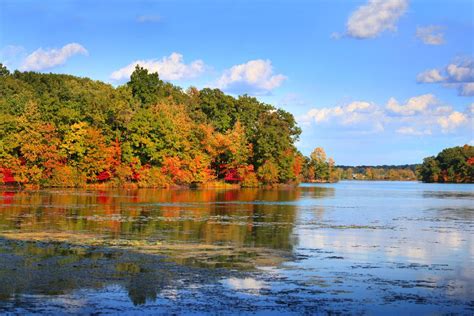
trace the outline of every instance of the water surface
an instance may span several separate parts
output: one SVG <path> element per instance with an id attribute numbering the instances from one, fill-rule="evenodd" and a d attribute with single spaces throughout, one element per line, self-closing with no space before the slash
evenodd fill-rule
<path id="1" fill-rule="evenodd" d="M 56 189 L 36 191 L 2 190 L 0 202 L 0 312 L 35 313 L 112 313 L 123 312 L 139 314 L 220 312 L 231 313 L 249 312 L 262 314 L 315 313 L 337 312 L 342 313 L 395 314 L 474 313 L 474 185 L 465 184 L 426 184 L 411 182 L 376 182 L 348 181 L 335 184 L 304 184 L 295 189 L 258 190 L 115 190 L 105 191 Z"/>

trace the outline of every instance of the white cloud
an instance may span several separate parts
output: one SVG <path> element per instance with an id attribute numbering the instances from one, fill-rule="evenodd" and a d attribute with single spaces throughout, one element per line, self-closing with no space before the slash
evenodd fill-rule
<path id="1" fill-rule="evenodd" d="M 469 105 L 464 112 L 454 110 L 452 106 L 444 105 L 433 95 L 427 94 L 409 98 L 403 105 L 391 97 L 384 108 L 371 102 L 361 101 L 352 102 L 342 106 L 327 107 L 310 109 L 305 115 L 299 117 L 298 121 L 306 128 L 314 123 L 318 126 L 334 128 L 338 131 L 363 134 L 371 133 L 390 132 L 404 135 L 419 136 L 433 135 L 435 132 L 452 133 L 463 128 L 468 127 L 474 116 L 474 103 Z"/>
<path id="2" fill-rule="evenodd" d="M 439 70 L 437 69 L 432 69 L 421 73 L 417 75 L 417 82 L 424 83 L 432 83 L 443 82 L 445 79 L 441 74 Z"/>
<path id="3" fill-rule="evenodd" d="M 472 116 L 474 116 L 474 102 L 470 104 L 467 108 L 467 113 Z"/>
<path id="4" fill-rule="evenodd" d="M 399 104 L 397 100 L 393 98 L 390 98 L 386 106 L 388 110 L 394 113 L 402 115 L 410 115 L 410 116 L 427 111 L 429 106 L 436 104 L 437 102 L 436 98 L 431 94 L 427 94 L 419 96 L 413 97 L 407 100 L 406 104 Z"/>
<path id="5" fill-rule="evenodd" d="M 417 79 L 417 83 L 443 83 L 444 86 L 450 88 L 457 88 L 459 96 L 474 96 L 474 61 L 471 57 L 466 59 L 458 60 L 448 65 L 442 69 L 431 69 L 418 74 Z"/>
<path id="6" fill-rule="evenodd" d="M 135 69 L 137 64 L 151 72 L 158 72 L 161 79 L 168 80 L 177 80 L 193 78 L 203 73 L 206 67 L 202 60 L 196 60 L 186 65 L 183 60 L 183 55 L 175 52 L 173 52 L 170 56 L 166 56 L 161 59 L 137 60 L 118 70 L 113 72 L 110 76 L 111 79 L 117 81 L 128 79 Z"/>
<path id="7" fill-rule="evenodd" d="M 466 115 L 460 112 L 455 111 L 450 114 L 450 115 L 439 117 L 437 121 L 441 128 L 444 133 L 450 132 L 463 125 L 467 123 L 468 119 Z"/>
<path id="8" fill-rule="evenodd" d="M 382 32 L 387 30 L 392 31 L 396 31 L 396 24 L 399 19 L 405 12 L 408 6 L 408 0 L 369 0 L 367 4 L 361 6 L 351 14 L 346 24 L 348 36 L 360 39 L 373 38 L 377 37 Z"/>
<path id="9" fill-rule="evenodd" d="M 416 37 L 420 39 L 424 44 L 431 45 L 441 45 L 445 43 L 444 38 L 443 27 L 438 25 L 428 25 L 430 26 L 421 27 L 417 27 L 416 32 Z"/>
<path id="10" fill-rule="evenodd" d="M 396 133 L 415 135 L 430 135 L 433 128 L 440 127 L 443 134 L 452 132 L 460 127 L 465 126 L 468 122 L 470 106 L 466 109 L 467 114 L 462 113 L 454 110 L 451 106 L 441 105 L 434 95 L 428 94 L 412 97 L 403 105 L 398 104 L 395 99 L 391 98 L 387 104 L 387 108 L 390 112 L 402 115 L 404 118 L 399 122 L 409 123 L 413 126 L 404 126 L 398 129 Z"/>
<path id="11" fill-rule="evenodd" d="M 470 83 L 461 84 L 459 87 L 459 94 L 462 96 L 474 96 L 474 82 L 470 82 Z"/>
<path id="12" fill-rule="evenodd" d="M 455 63 L 449 64 L 446 68 L 446 72 L 448 76 L 448 80 L 451 82 L 474 82 L 474 60 L 467 60 L 459 63 Z"/>
<path id="13" fill-rule="evenodd" d="M 218 79 L 217 84 L 218 87 L 226 91 L 238 93 L 261 94 L 265 94 L 280 86 L 286 78 L 286 76 L 279 74 L 274 74 L 272 64 L 270 60 L 257 59 L 249 61 L 246 63 L 234 66 L 229 69 L 224 71 L 223 75 Z"/>
<path id="14" fill-rule="evenodd" d="M 361 101 L 356 101 L 344 106 L 329 107 L 323 108 L 315 108 L 310 110 L 307 114 L 307 119 L 312 120 L 318 123 L 320 122 L 327 121 L 333 118 L 339 118 L 343 124 L 348 124 L 356 122 L 361 119 L 361 114 L 367 114 L 370 110 L 374 111 L 375 107 L 372 103 Z"/>
<path id="15" fill-rule="evenodd" d="M 25 59 L 20 67 L 21 70 L 28 70 L 37 71 L 54 67 L 60 65 L 64 64 L 69 58 L 77 54 L 88 55 L 88 51 L 81 45 L 77 43 L 71 43 L 66 45 L 59 49 L 47 49 L 45 50 L 41 48 L 28 55 Z"/>
<path id="16" fill-rule="evenodd" d="M 355 101 L 343 106 L 319 108 L 314 108 L 310 110 L 304 115 L 299 118 L 300 122 L 306 125 L 313 123 L 332 122 L 345 126 L 364 125 L 368 125 L 370 132 L 379 132 L 384 130 L 384 119 L 383 110 L 379 107 L 372 103 L 363 101 Z"/>

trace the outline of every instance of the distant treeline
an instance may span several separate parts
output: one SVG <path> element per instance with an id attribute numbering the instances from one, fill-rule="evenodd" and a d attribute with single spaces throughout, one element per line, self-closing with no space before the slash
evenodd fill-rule
<path id="1" fill-rule="evenodd" d="M 408 181 L 413 181 L 417 180 L 416 170 L 419 165 L 415 164 L 408 164 L 404 165 L 387 165 L 369 166 L 365 165 L 359 166 L 349 166 L 341 165 L 336 167 L 341 180 L 380 180 L 401 181 L 399 180 Z"/>
<path id="2" fill-rule="evenodd" d="M 457 183 L 474 183 L 474 146 L 467 145 L 443 149 L 438 155 L 425 158 L 422 165 L 418 169 L 419 179 L 424 182 Z"/>
<path id="3" fill-rule="evenodd" d="M 422 164 L 392 165 L 368 166 L 350 166 L 340 165 L 335 167 L 335 178 L 345 180 L 406 180 L 410 181 L 419 180 L 425 182 L 454 183 L 474 183 L 474 146 L 466 145 L 443 149 L 438 155 L 425 158 Z"/>

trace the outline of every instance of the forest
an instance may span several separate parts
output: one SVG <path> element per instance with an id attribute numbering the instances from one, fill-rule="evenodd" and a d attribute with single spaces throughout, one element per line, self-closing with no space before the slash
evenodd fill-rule
<path id="1" fill-rule="evenodd" d="M 426 158 L 422 165 L 386 166 L 336 166 L 335 161 L 327 156 L 323 148 L 315 148 L 309 157 L 302 155 L 294 145 L 301 132 L 292 114 L 247 95 L 233 97 L 217 89 L 191 87 L 186 90 L 160 79 L 158 73 L 151 73 L 137 65 L 128 82 L 117 87 L 99 81 L 62 74 L 10 71 L 0 63 L 0 178 L 4 184 L 38 187 L 124 186 L 164 188 L 174 186 L 216 186 L 231 184 L 242 187 L 256 187 L 261 185 L 294 184 L 301 182 L 336 182 L 340 180 L 420 180 L 426 182 L 473 182 L 474 146 L 455 147 L 443 150 L 438 156 Z"/>
<path id="2" fill-rule="evenodd" d="M 424 182 L 455 183 L 474 183 L 474 146 L 467 145 L 443 149 L 436 157 L 432 156 L 424 159 L 422 164 L 418 169 L 419 179 Z"/>
<path id="3" fill-rule="evenodd" d="M 321 182 L 334 180 L 334 161 L 327 158 L 322 148 L 312 158 L 304 157 L 294 146 L 301 132 L 292 114 L 246 95 L 235 98 L 217 89 L 191 87 L 186 90 L 160 79 L 158 73 L 151 73 L 137 65 L 128 83 L 116 87 L 99 81 L 62 74 L 10 71 L 0 63 L 0 172 L 3 183 L 30 186 L 71 187 L 104 184 L 112 186 L 162 187 L 230 183 L 246 187 L 280 184 L 295 184 L 307 177 Z"/>

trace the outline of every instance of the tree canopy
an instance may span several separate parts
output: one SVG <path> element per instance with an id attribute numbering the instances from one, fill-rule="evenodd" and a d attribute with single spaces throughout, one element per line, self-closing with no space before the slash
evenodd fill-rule
<path id="1" fill-rule="evenodd" d="M 467 183 L 474 183 L 474 146 L 467 145 L 444 149 L 435 157 L 433 156 L 425 158 L 422 165 L 418 168 L 419 179 L 424 182 L 444 182 Z"/>
<path id="2" fill-rule="evenodd" d="M 205 88 L 201 90 L 192 87 L 185 91 L 179 87 L 161 80 L 158 73 L 151 73 L 138 65 L 126 84 L 116 87 L 106 83 L 64 74 L 46 74 L 31 72 L 10 71 L 0 63 L 0 170 L 5 182 L 13 181 L 25 184 L 48 186 L 78 186 L 90 183 L 107 182 L 114 184 L 134 183 L 144 186 L 166 186 L 176 184 L 204 183 L 215 180 L 229 181 L 251 186 L 261 183 L 293 183 L 301 180 L 303 158 L 294 145 L 301 132 L 292 114 L 246 95 L 233 97 L 217 89 Z"/>

